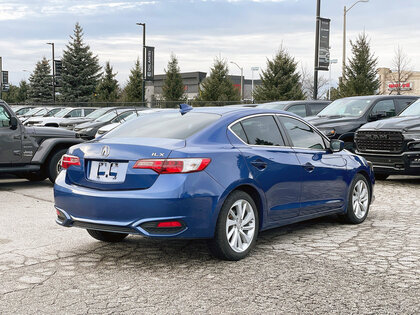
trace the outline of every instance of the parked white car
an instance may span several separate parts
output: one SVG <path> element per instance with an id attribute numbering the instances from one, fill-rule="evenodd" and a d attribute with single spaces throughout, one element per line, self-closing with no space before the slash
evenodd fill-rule
<path id="1" fill-rule="evenodd" d="M 71 108 L 66 108 L 57 113 L 52 117 L 33 117 L 25 121 L 24 126 L 42 126 L 55 127 L 59 127 L 60 121 L 67 120 L 72 118 L 77 119 L 81 117 L 84 117 L 89 114 L 96 110 L 96 108 L 89 107 L 83 108 L 85 107 Z"/>

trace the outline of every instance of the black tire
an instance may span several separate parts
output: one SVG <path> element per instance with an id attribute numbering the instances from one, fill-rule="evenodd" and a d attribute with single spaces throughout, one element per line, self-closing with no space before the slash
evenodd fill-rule
<path id="1" fill-rule="evenodd" d="M 62 157 L 67 151 L 67 149 L 62 149 L 53 153 L 49 160 L 48 161 L 46 167 L 48 177 L 51 182 L 54 183 L 56 178 L 58 175 L 60 170 L 62 170 L 57 166 L 60 161 Z"/>
<path id="2" fill-rule="evenodd" d="M 258 210 L 254 201 L 247 193 L 238 190 L 230 194 L 225 201 L 219 214 L 216 226 L 214 238 L 208 241 L 210 252 L 216 257 L 224 260 L 237 261 L 246 257 L 255 246 L 259 228 Z M 247 249 L 241 252 L 234 251 L 229 244 L 226 225 L 229 211 L 234 204 L 241 200 L 246 200 L 251 206 L 255 220 L 255 227 L 251 241 Z"/>
<path id="3" fill-rule="evenodd" d="M 376 180 L 386 180 L 389 176 L 389 174 L 377 173 L 374 174 Z"/>
<path id="4" fill-rule="evenodd" d="M 88 229 L 87 228 L 87 232 L 94 238 L 101 241 L 114 243 L 119 242 L 120 242 L 128 236 L 128 234 L 122 233 L 118 233 L 101 231 Z"/>
<path id="5" fill-rule="evenodd" d="M 369 183 L 367 179 L 361 174 L 357 174 L 354 178 L 350 187 L 348 197 L 348 201 L 347 210 L 346 214 L 338 216 L 343 223 L 354 224 L 359 224 L 363 222 L 366 218 L 369 212 L 370 205 L 372 196 L 371 195 L 371 188 Z M 367 206 L 364 215 L 360 217 L 356 215 L 357 210 L 355 209 L 353 199 L 353 194 L 355 190 L 355 186 L 362 180 L 366 186 L 368 195 L 367 198 Z M 360 203 L 359 206 L 360 208 Z"/>
<path id="6" fill-rule="evenodd" d="M 44 181 L 47 177 L 45 173 L 41 171 L 37 172 L 35 172 L 22 174 L 22 177 L 32 182 L 40 181 Z"/>

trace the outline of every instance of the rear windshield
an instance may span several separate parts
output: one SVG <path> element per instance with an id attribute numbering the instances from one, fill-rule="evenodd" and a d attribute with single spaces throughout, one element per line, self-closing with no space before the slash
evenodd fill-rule
<path id="1" fill-rule="evenodd" d="M 157 138 L 185 139 L 208 126 L 220 118 L 220 115 L 208 113 L 189 113 L 182 115 L 178 112 L 174 112 L 168 113 L 160 112 L 158 113 L 145 115 L 127 122 L 105 135 L 104 138 L 146 137 Z"/>

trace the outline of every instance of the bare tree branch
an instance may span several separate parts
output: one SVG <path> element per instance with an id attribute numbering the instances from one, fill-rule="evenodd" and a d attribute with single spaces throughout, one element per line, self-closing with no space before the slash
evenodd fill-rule
<path id="1" fill-rule="evenodd" d="M 396 87 L 396 91 L 397 95 L 401 95 L 402 86 L 409 78 L 412 74 L 411 67 L 411 60 L 399 45 L 395 50 L 394 59 L 393 57 L 392 64 L 393 68 L 391 74 L 391 78 L 393 83 Z"/>

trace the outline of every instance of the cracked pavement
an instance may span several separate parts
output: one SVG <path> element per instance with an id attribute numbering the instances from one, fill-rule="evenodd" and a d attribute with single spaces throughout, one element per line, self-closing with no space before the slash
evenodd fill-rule
<path id="1" fill-rule="evenodd" d="M 132 235 L 120 244 L 107 244 L 94 240 L 82 229 L 61 227 L 56 224 L 51 184 L 47 181 L 35 183 L 9 178 L 0 179 L 0 314 L 70 313 L 75 314 L 98 313 L 104 314 L 113 313 L 131 314 L 136 313 L 289 313 L 312 314 L 316 313 L 345 314 L 351 313 L 374 314 L 419 314 L 420 306 L 420 177 L 392 177 L 388 180 L 377 183 L 375 190 L 376 199 L 365 222 L 356 226 L 340 224 L 335 217 L 326 217 L 260 233 L 256 248 L 247 259 L 237 262 L 220 261 L 209 256 L 205 241 L 156 241 Z"/>

